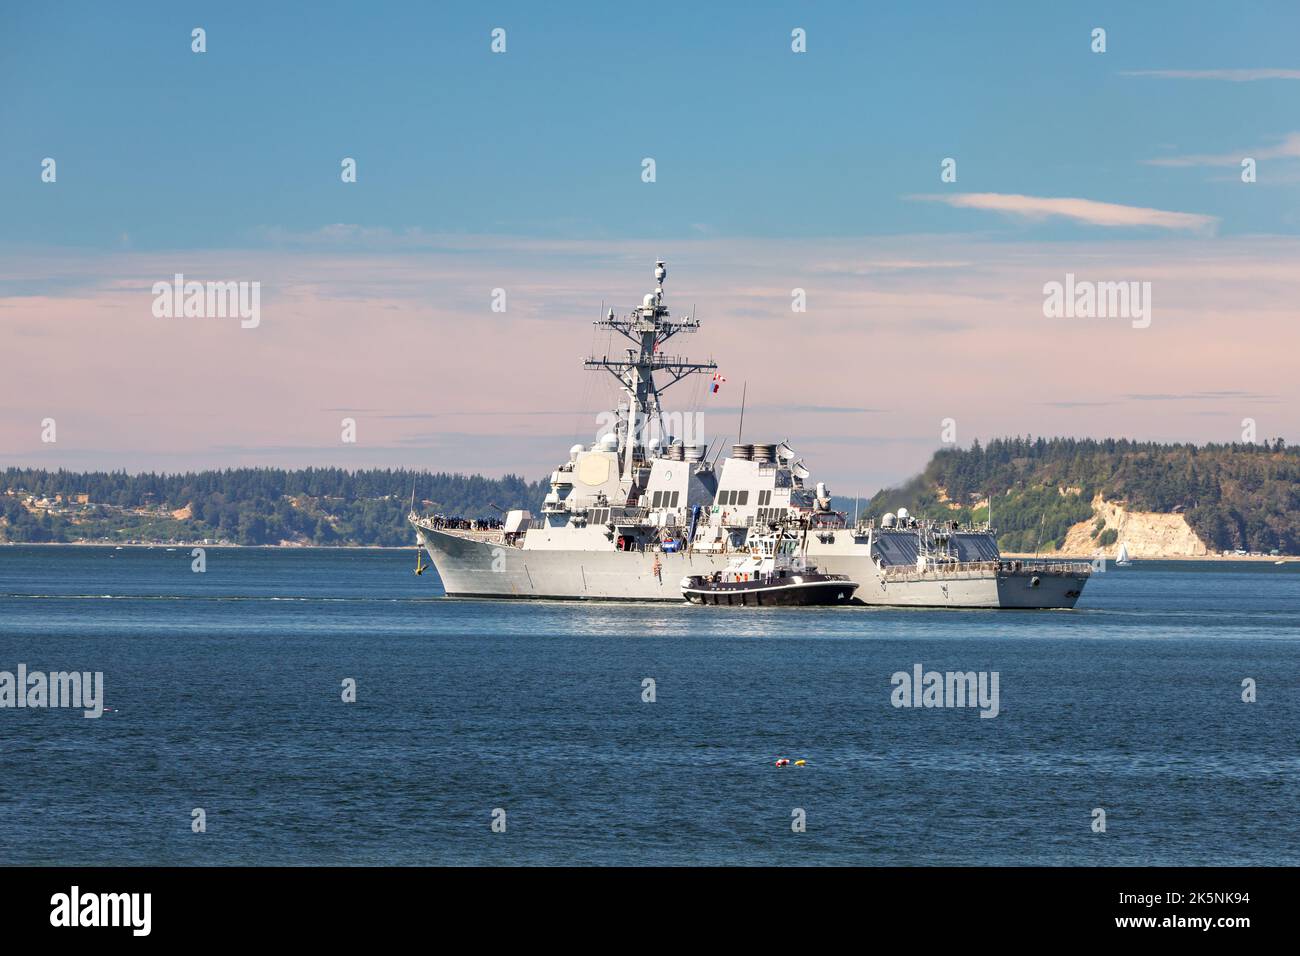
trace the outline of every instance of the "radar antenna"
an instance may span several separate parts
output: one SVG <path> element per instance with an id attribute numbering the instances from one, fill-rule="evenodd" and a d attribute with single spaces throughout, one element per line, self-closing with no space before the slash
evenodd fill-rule
<path id="1" fill-rule="evenodd" d="M 623 479 L 630 482 L 634 461 L 639 457 L 644 458 L 644 445 L 638 438 L 638 422 L 658 421 L 661 412 L 660 395 L 662 391 L 691 374 L 717 370 L 716 362 L 693 363 L 681 356 L 668 356 L 660 348 L 674 336 L 682 332 L 693 333 L 699 329 L 699 321 L 694 317 L 674 321 L 664 303 L 663 284 L 667 276 L 665 262 L 657 259 L 654 272 L 656 289 L 644 297 L 642 306 L 619 318 L 612 307 L 595 325 L 617 331 L 633 343 L 633 347 L 624 349 L 624 358 L 592 355 L 583 361 L 587 370 L 604 369 L 616 377 L 629 398 L 627 429 L 622 450 L 624 457 Z M 655 372 L 666 372 L 672 379 L 659 386 L 655 380 Z"/>

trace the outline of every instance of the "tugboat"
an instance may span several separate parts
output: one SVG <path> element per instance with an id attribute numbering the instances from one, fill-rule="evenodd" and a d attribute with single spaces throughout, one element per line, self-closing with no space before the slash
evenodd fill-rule
<path id="1" fill-rule="evenodd" d="M 721 571 L 682 578 L 682 594 L 690 603 L 729 606 L 804 606 L 848 604 L 858 585 L 845 575 L 820 573 L 802 557 L 798 539 L 787 532 L 779 531 L 754 537 L 747 550 Z"/>

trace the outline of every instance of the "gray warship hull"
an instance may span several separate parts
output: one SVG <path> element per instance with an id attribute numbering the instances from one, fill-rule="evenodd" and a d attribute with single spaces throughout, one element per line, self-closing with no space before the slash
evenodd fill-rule
<path id="1" fill-rule="evenodd" d="M 611 550 L 525 549 L 504 545 L 496 535 L 478 536 L 416 525 L 418 538 L 438 573 L 447 596 L 461 598 L 683 602 L 680 583 L 684 577 L 724 570 L 733 554 L 693 551 L 674 553 Z M 1073 608 L 1087 580 L 1087 574 L 1067 564 L 1040 563 L 1016 568 L 1014 562 L 985 562 L 983 567 L 939 572 L 891 568 L 882 573 L 866 554 L 848 554 L 839 549 L 819 548 L 811 542 L 807 554 L 825 572 L 843 574 L 860 584 L 851 603 L 858 605 L 902 607 L 1012 609 Z"/>
<path id="2" fill-rule="evenodd" d="M 876 530 L 870 539 L 846 529 L 811 535 L 806 546 L 809 559 L 829 572 L 846 574 L 860 583 L 854 603 L 881 606 L 980 608 L 1073 609 L 1092 571 L 1087 562 L 1021 561 L 1002 559 L 991 533 L 957 533 L 952 536 L 953 563 L 945 568 L 926 560 L 918 568 L 918 537 L 910 532 Z M 883 559 L 879 565 L 868 556 L 874 551 Z"/>
<path id="3" fill-rule="evenodd" d="M 416 525 L 419 540 L 429 556 L 449 597 L 539 599 L 543 600 L 664 601 L 682 603 L 681 578 L 726 569 L 730 555 L 603 550 L 521 549 L 494 541 Z"/>

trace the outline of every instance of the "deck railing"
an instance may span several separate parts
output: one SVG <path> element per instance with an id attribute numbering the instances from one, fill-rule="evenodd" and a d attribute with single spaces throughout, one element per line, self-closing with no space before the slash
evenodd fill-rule
<path id="1" fill-rule="evenodd" d="M 1002 559 L 995 561 L 955 562 L 932 565 L 922 570 L 912 565 L 887 566 L 881 571 L 885 579 L 897 580 L 905 579 L 916 580 L 947 578 L 976 578 L 996 574 L 1029 574 L 1055 576 L 1089 576 L 1092 571 L 1092 563 L 1075 561 L 1031 561 Z"/>

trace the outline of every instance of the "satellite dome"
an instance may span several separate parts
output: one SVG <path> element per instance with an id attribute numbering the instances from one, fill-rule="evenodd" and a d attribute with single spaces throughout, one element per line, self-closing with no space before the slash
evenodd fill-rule
<path id="1" fill-rule="evenodd" d="M 895 514 L 891 512 L 887 512 L 882 517 L 881 525 L 885 528 L 890 528 L 895 526 L 896 520 Z"/>
<path id="2" fill-rule="evenodd" d="M 569 453 L 570 461 L 575 461 L 578 455 L 585 450 L 583 444 L 577 443 L 570 448 Z"/>
<path id="3" fill-rule="evenodd" d="M 602 450 L 609 451 L 617 450 L 618 446 L 618 437 L 613 433 L 608 433 L 600 438 L 599 443 Z"/>
<path id="4" fill-rule="evenodd" d="M 653 308 L 656 303 L 656 297 L 653 293 L 649 293 L 644 296 L 643 305 L 646 308 Z"/>
<path id="5" fill-rule="evenodd" d="M 910 518 L 910 513 L 907 508 L 899 508 L 897 514 L 897 518 L 901 521 L 905 521 Z"/>

